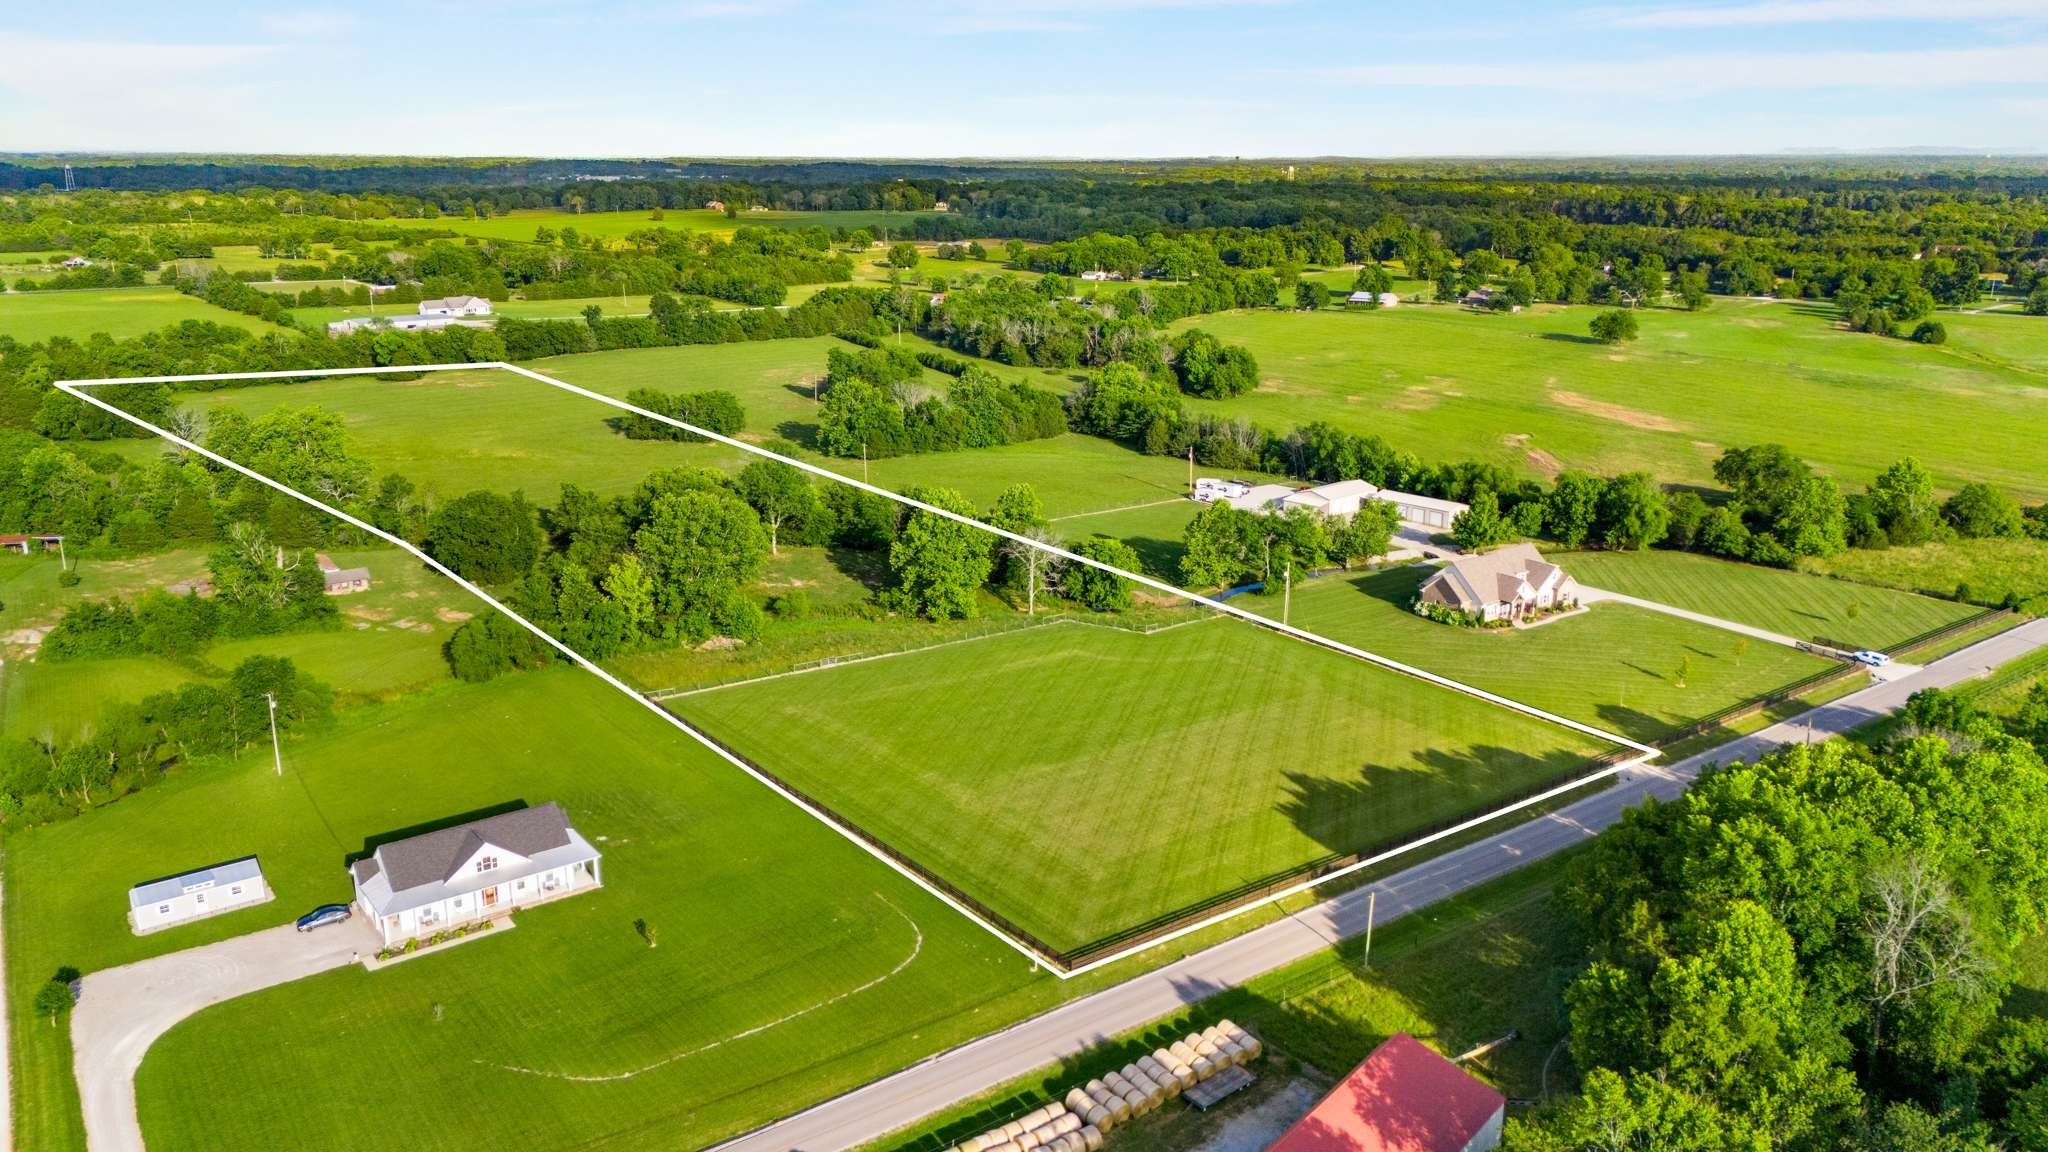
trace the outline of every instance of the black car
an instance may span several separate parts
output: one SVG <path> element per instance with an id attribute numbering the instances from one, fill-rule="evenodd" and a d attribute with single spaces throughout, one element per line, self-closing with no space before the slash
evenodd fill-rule
<path id="1" fill-rule="evenodd" d="M 329 904 L 317 908 L 300 917 L 296 922 L 296 931 L 307 932 L 322 927 L 347 921 L 352 915 L 351 906 L 344 904 Z"/>

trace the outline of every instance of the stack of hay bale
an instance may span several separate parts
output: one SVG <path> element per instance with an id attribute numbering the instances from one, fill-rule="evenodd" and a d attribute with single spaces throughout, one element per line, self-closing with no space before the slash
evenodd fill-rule
<path id="1" fill-rule="evenodd" d="M 961 1143 L 953 1152 L 1099 1152 L 1107 1132 L 1137 1116 L 1142 1116 L 1227 1067 L 1246 1063 L 1260 1056 L 1263 1048 L 1258 1039 L 1226 1019 L 1209 1028 L 1170 1044 L 1070 1091 L 1061 1100 Z"/>

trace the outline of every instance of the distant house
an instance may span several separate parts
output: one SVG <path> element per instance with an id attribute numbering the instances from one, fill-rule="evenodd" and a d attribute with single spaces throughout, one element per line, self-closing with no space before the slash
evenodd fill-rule
<path id="1" fill-rule="evenodd" d="M 944 304 L 947 297 L 947 293 L 934 293 L 929 297 L 928 304 L 934 307 Z"/>
<path id="2" fill-rule="evenodd" d="M 934 202 L 933 210 L 937 212 L 948 212 L 950 208 L 949 202 L 942 200 Z"/>
<path id="3" fill-rule="evenodd" d="M 38 545 L 45 551 L 60 551 L 64 539 L 63 535 L 46 533 L 36 534 L 8 534 L 0 535 L 0 548 L 28 556 Z"/>
<path id="4" fill-rule="evenodd" d="M 720 200 L 713 199 L 705 202 L 704 206 L 705 210 L 721 213 L 725 212 L 727 207 L 726 203 Z"/>
<path id="5" fill-rule="evenodd" d="M 1376 302 L 1378 307 L 1385 308 L 1392 308 L 1398 306 L 1401 300 L 1397 293 L 1389 292 L 1383 292 L 1376 294 L 1365 291 L 1357 291 L 1350 294 L 1347 298 L 1348 304 L 1368 304 Z"/>
<path id="6" fill-rule="evenodd" d="M 344 595 L 368 590 L 371 585 L 371 572 L 365 567 L 341 568 L 324 553 L 316 553 L 316 561 L 323 574 L 326 595 Z"/>
<path id="7" fill-rule="evenodd" d="M 1272 1146 L 1269 1152 L 1490 1152 L 1501 1144 L 1505 1097 L 1404 1032 L 1396 1034 L 1382 1044 Z"/>
<path id="8" fill-rule="evenodd" d="M 80 255 L 74 255 L 63 261 L 62 266 L 66 268 L 82 268 L 91 266 L 92 261 Z"/>
<path id="9" fill-rule="evenodd" d="M 1193 498 L 1199 502 L 1210 503 L 1220 500 L 1232 501 L 1247 494 L 1251 489 L 1250 485 L 1242 481 L 1210 478 L 1201 478 L 1196 481 Z"/>
<path id="10" fill-rule="evenodd" d="M 273 895 L 262 874 L 257 857 L 252 855 L 133 886 L 129 893 L 130 903 L 129 922 L 132 930 L 139 935 L 272 899 Z"/>
<path id="11" fill-rule="evenodd" d="M 1533 613 L 1576 605 L 1579 585 L 1559 567 L 1544 560 L 1532 544 L 1516 543 L 1487 553 L 1458 556 L 1420 586 L 1419 600 L 1468 613 L 1483 621 L 1518 620 Z"/>
<path id="12" fill-rule="evenodd" d="M 1469 291 L 1462 297 L 1461 302 L 1468 306 L 1480 308 L 1489 308 L 1495 291 L 1490 287 L 1482 286 Z"/>
<path id="13" fill-rule="evenodd" d="M 484 316 L 493 314 L 491 302 L 485 298 L 466 295 L 459 295 L 421 301 L 418 305 L 418 315 L 429 318 Z"/>
<path id="14" fill-rule="evenodd" d="M 567 823 L 563 809 L 550 802 L 380 845 L 373 854 L 351 865 L 357 905 L 388 946 L 460 924 L 477 921 L 601 886 L 600 853 Z"/>
<path id="15" fill-rule="evenodd" d="M 1123 273 L 1098 269 L 1092 269 L 1082 272 L 1079 276 L 1079 280 L 1095 282 L 1120 282 L 1128 279 Z"/>

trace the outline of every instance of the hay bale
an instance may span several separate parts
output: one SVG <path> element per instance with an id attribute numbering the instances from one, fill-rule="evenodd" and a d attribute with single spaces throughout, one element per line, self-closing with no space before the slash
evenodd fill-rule
<path id="1" fill-rule="evenodd" d="M 1015 1143 L 1005 1140 L 986 1147 L 983 1152 L 1021 1152 Z"/>
<path id="2" fill-rule="evenodd" d="M 1124 1099 L 1134 1117 L 1144 1115 L 1150 1112 L 1153 1106 L 1152 1101 L 1134 1088 Z"/>
<path id="3" fill-rule="evenodd" d="M 1014 1120 L 1003 1125 L 1000 1131 L 1005 1140 L 1014 1141 L 1024 1133 L 1025 1129 L 1020 1120 Z"/>
<path id="4" fill-rule="evenodd" d="M 955 1152 L 982 1152 L 990 1144 L 989 1133 L 982 1133 L 971 1137 L 956 1146 Z"/>
<path id="5" fill-rule="evenodd" d="M 1031 1130 L 1018 1135 L 1013 1142 L 1023 1152 L 1032 1152 L 1040 1146 L 1042 1142 Z"/>
<path id="6" fill-rule="evenodd" d="M 1086 1112 L 1094 1106 L 1093 1099 L 1082 1089 L 1077 1087 L 1070 1090 L 1066 1095 L 1064 1102 L 1065 1107 L 1070 1114 L 1077 1114 L 1085 1116 Z"/>
<path id="7" fill-rule="evenodd" d="M 1197 1056 L 1192 1068 L 1198 1081 L 1205 1081 L 1212 1077 L 1219 1069 L 1219 1065 L 1214 1060 L 1207 1056 Z"/>
<path id="8" fill-rule="evenodd" d="M 1052 1123 L 1048 1122 L 1033 1130 L 1028 1136 L 1040 1146 L 1048 1146 L 1062 1134 L 1057 1131 Z"/>
<path id="9" fill-rule="evenodd" d="M 1122 1097 L 1112 1097 L 1109 1103 L 1111 1113 L 1117 1123 L 1124 1123 L 1132 1117 L 1132 1111 L 1129 1101 Z"/>
<path id="10" fill-rule="evenodd" d="M 1121 1072 L 1112 1071 L 1104 1074 L 1103 1079 L 1107 1087 L 1113 1092 L 1119 1095 L 1127 1093 L 1131 1087 L 1130 1083 Z"/>
<path id="11" fill-rule="evenodd" d="M 1078 1130 L 1078 1134 L 1084 1142 L 1084 1152 L 1099 1152 L 1104 1142 L 1103 1134 L 1100 1129 L 1092 1125 L 1087 1125 Z"/>
<path id="12" fill-rule="evenodd" d="M 1107 1106 L 1102 1104 L 1096 1104 L 1085 1115 L 1088 1127 L 1092 1127 L 1105 1134 L 1112 1129 L 1115 1122 L 1113 1114 Z"/>
<path id="13" fill-rule="evenodd" d="M 1069 1112 L 1064 1112 L 1052 1122 L 1056 1132 L 1061 1135 L 1067 1135 L 1077 1131 L 1083 1126 L 1082 1118 Z"/>
<path id="14" fill-rule="evenodd" d="M 1039 1108 L 1021 1118 L 1027 1130 L 1038 1127 L 1050 1121 L 1056 1114 L 1051 1104 Z"/>
<path id="15" fill-rule="evenodd" d="M 1196 1084 L 1198 1080 L 1191 1066 L 1177 1063 L 1171 1070 L 1174 1077 L 1183 1092 Z"/>

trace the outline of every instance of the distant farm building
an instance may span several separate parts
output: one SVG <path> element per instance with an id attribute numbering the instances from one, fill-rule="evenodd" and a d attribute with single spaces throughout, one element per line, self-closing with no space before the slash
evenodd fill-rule
<path id="1" fill-rule="evenodd" d="M 92 261 L 82 256 L 74 255 L 64 260 L 62 266 L 68 268 L 81 268 L 90 266 Z"/>
<path id="2" fill-rule="evenodd" d="M 356 901 L 387 946 L 601 886 L 600 853 L 568 824 L 562 808 L 550 802 L 387 843 L 351 866 Z"/>
<path id="3" fill-rule="evenodd" d="M 1350 294 L 1347 298 L 1348 304 L 1372 304 L 1376 302 L 1377 306 L 1383 308 L 1390 308 L 1398 306 L 1401 298 L 1396 293 L 1390 292 L 1373 293 L 1365 291 L 1357 291 Z"/>
<path id="4" fill-rule="evenodd" d="M 946 212 L 950 210 L 949 202 L 942 200 L 934 202 L 933 210 L 937 212 Z"/>
<path id="5" fill-rule="evenodd" d="M 1208 478 L 1201 478 L 1196 481 L 1193 498 L 1200 502 L 1211 503 L 1219 500 L 1232 501 L 1247 494 L 1251 490 L 1251 486 L 1243 481 Z"/>
<path id="6" fill-rule="evenodd" d="M 368 590 L 371 585 L 371 573 L 366 567 L 340 568 L 326 553 L 316 553 L 316 559 L 324 578 L 326 595 L 344 595 Z"/>
<path id="7" fill-rule="evenodd" d="M 1269 1152 L 1490 1152 L 1501 1144 L 1505 1097 L 1404 1032 L 1389 1038 L 1274 1144 Z"/>
<path id="8" fill-rule="evenodd" d="M 449 318 L 487 316 L 492 314 L 492 303 L 486 298 L 467 295 L 459 295 L 421 301 L 418 306 L 418 314 L 423 317 L 436 318 Z"/>
<path id="9" fill-rule="evenodd" d="M 722 213 L 726 210 L 727 206 L 725 202 L 715 199 L 705 202 L 704 206 L 705 210 Z"/>
<path id="10" fill-rule="evenodd" d="M 130 889 L 129 926 L 138 935 L 265 901 L 273 897 L 262 874 L 257 858 L 253 855 L 136 885 Z"/>
<path id="11" fill-rule="evenodd" d="M 64 538 L 61 534 L 10 534 L 0 535 L 0 548 L 23 555 L 28 555 L 39 546 L 46 551 L 60 551 Z"/>
<path id="12" fill-rule="evenodd" d="M 1304 506 L 1327 516 L 1342 518 L 1355 514 L 1367 499 L 1395 504 L 1399 520 L 1405 525 L 1427 532 L 1443 532 L 1468 507 L 1463 503 L 1378 487 L 1364 480 L 1343 480 L 1305 489 L 1283 484 L 1266 484 L 1253 487 L 1239 486 L 1242 490 L 1233 495 L 1214 497 L 1228 500 L 1233 506 L 1246 510 L 1266 512 Z M 1202 482 L 1198 481 L 1197 496 L 1199 500 Z"/>
<path id="13" fill-rule="evenodd" d="M 1100 282 L 1123 281 L 1128 278 L 1122 273 L 1097 269 L 1081 272 L 1079 279 L 1085 281 Z"/>
<path id="14" fill-rule="evenodd" d="M 1574 579 L 1557 566 L 1544 560 L 1534 546 L 1525 542 L 1508 545 L 1490 552 L 1456 557 L 1421 586 L 1418 599 L 1464 612 L 1486 622 L 1521 619 L 1531 614 L 1576 605 L 1579 587 Z"/>

